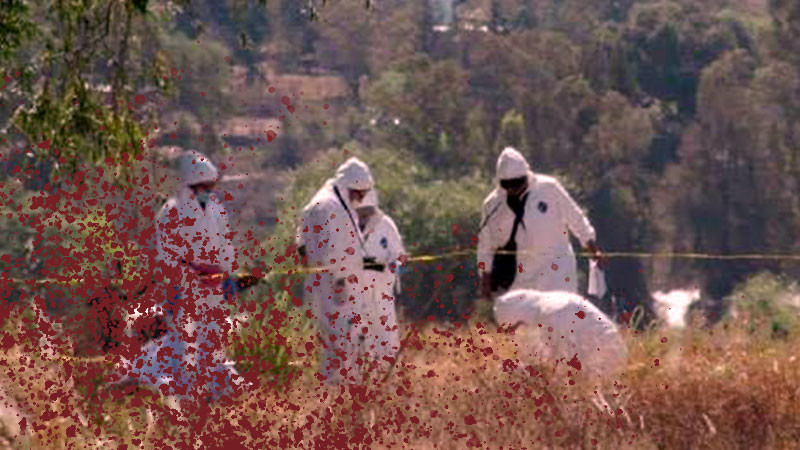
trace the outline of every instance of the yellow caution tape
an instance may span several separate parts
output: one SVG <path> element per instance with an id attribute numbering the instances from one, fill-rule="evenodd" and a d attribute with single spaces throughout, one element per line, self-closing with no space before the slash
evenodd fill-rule
<path id="1" fill-rule="evenodd" d="M 610 258 L 632 258 L 665 259 L 714 260 L 761 260 L 784 261 L 800 261 L 800 254 L 743 253 L 739 254 L 718 254 L 695 252 L 638 252 L 613 251 L 603 252 L 604 256 Z M 473 255 L 477 250 L 469 249 L 467 250 L 459 250 L 437 254 L 431 254 L 412 256 L 407 259 L 407 263 L 429 263 L 442 260 Z M 280 275 L 301 275 L 327 272 L 330 267 L 295 267 L 287 269 L 270 269 L 262 278 L 267 278 Z M 83 283 L 83 279 L 64 280 L 42 279 L 32 280 L 5 278 L 15 284 L 50 284 L 77 285 Z M 590 258 L 595 257 L 595 254 L 588 252 L 579 252 L 575 256 Z M 521 255 L 532 253 L 543 254 L 539 252 L 517 251 L 516 254 Z M 506 253 L 502 251 L 498 253 Z"/>

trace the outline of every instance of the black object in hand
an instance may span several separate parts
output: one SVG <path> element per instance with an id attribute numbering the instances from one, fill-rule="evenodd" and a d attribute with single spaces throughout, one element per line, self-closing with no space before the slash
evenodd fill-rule
<path id="1" fill-rule="evenodd" d="M 364 257 L 363 260 L 364 270 L 372 270 L 382 272 L 386 269 L 386 265 L 382 263 L 378 263 L 374 257 Z"/>

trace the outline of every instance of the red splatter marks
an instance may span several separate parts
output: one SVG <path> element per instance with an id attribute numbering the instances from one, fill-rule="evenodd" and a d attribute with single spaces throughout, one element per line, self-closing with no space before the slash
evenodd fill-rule
<path id="1" fill-rule="evenodd" d="M 587 314 L 583 311 L 580 311 L 574 314 L 580 319 L 585 319 L 586 315 Z"/>
<path id="2" fill-rule="evenodd" d="M 9 349 L 14 346 L 15 342 L 14 338 L 11 335 L 4 333 L 2 339 L 0 339 L 0 348 L 2 348 L 5 350 Z"/>
<path id="3" fill-rule="evenodd" d="M 345 251 L 348 255 L 352 255 L 351 256 L 355 254 L 355 249 L 353 247 L 349 247 L 345 249 Z"/>
<path id="4" fill-rule="evenodd" d="M 469 426 L 471 426 L 477 424 L 477 422 L 473 416 L 471 414 L 464 417 L 464 423 Z"/>
<path id="5" fill-rule="evenodd" d="M 571 277 L 570 279 L 570 277 L 566 277 L 565 280 L 565 282 L 570 282 Z"/>
<path id="6" fill-rule="evenodd" d="M 235 438 L 231 438 L 226 441 L 220 442 L 220 449 L 233 450 L 245 450 L 248 448 L 242 444 L 240 439 Z"/>
<path id="7" fill-rule="evenodd" d="M 268 142 L 272 142 L 277 136 L 277 134 L 275 131 L 271 130 L 267 130 L 266 133 L 265 132 Z"/>
<path id="8" fill-rule="evenodd" d="M 654 365 L 657 366 L 659 366 L 660 362 L 659 363 L 659 359 L 655 359 L 654 361 Z"/>
<path id="9" fill-rule="evenodd" d="M 662 337 L 661 341 L 662 345 L 663 343 L 667 343 L 668 342 L 668 338 L 666 337 Z"/>
<path id="10" fill-rule="evenodd" d="M 269 87 L 268 92 L 272 94 L 273 93 L 276 91 L 275 87 Z"/>
<path id="11" fill-rule="evenodd" d="M 49 149 L 50 147 L 50 140 L 45 140 L 45 141 L 38 143 L 37 146 L 40 149 Z"/>
<path id="12" fill-rule="evenodd" d="M 281 99 L 281 103 L 287 106 L 289 106 L 291 103 L 291 99 L 287 96 L 283 96 Z"/>
<path id="13" fill-rule="evenodd" d="M 523 273 L 524 272 L 523 267 L 524 266 L 520 263 L 518 266 L 518 271 L 519 273 Z"/>
<path id="14" fill-rule="evenodd" d="M 557 271 L 559 267 L 557 264 L 553 263 L 551 266 L 551 268 L 553 271 Z"/>
<path id="15" fill-rule="evenodd" d="M 453 224 L 452 227 L 452 232 L 454 235 L 459 233 L 460 231 L 460 226 L 457 224 Z"/>
<path id="16" fill-rule="evenodd" d="M 174 67 L 170 69 L 170 71 L 173 77 L 177 75 L 178 74 L 178 70 Z"/>
<path id="17" fill-rule="evenodd" d="M 224 59 L 225 62 L 230 64 L 231 62 L 231 57 L 229 56 L 225 56 Z"/>
<path id="18" fill-rule="evenodd" d="M 201 96 L 205 97 L 206 96 L 206 92 L 204 91 L 202 91 L 201 94 Z"/>
<path id="19" fill-rule="evenodd" d="M 324 104 L 323 107 L 325 110 L 329 109 L 329 105 L 328 104 Z"/>
<path id="20" fill-rule="evenodd" d="M 567 365 L 579 371 L 581 370 L 582 366 L 581 362 L 580 361 L 577 356 L 577 352 L 568 363 L 567 361 Z"/>

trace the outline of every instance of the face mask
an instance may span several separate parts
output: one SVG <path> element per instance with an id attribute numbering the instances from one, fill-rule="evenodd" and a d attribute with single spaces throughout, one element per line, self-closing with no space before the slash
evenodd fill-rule
<path id="1" fill-rule="evenodd" d="M 197 200 L 204 209 L 205 205 L 209 202 L 210 198 L 210 192 L 208 191 L 200 191 L 202 192 L 197 192 L 195 195 Z"/>

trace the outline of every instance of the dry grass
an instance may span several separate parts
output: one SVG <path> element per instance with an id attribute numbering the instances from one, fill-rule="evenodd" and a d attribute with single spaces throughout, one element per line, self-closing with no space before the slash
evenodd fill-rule
<path id="1" fill-rule="evenodd" d="M 6 444 L 18 448 L 165 448 L 172 447 L 311 448 L 463 448 L 469 446 L 491 448 L 695 448 L 724 449 L 795 448 L 800 446 L 800 361 L 794 356 L 800 339 L 750 341 L 743 327 L 734 324 L 709 331 L 653 331 L 642 334 L 627 333 L 631 356 L 626 373 L 615 383 L 610 381 L 600 386 L 564 368 L 539 367 L 540 373 L 512 368 L 515 355 L 512 337 L 473 324 L 457 330 L 426 329 L 410 339 L 401 362 L 386 384 L 374 380 L 361 387 L 322 388 L 313 375 L 313 356 L 297 361 L 308 367 L 284 385 L 260 388 L 229 404 L 178 414 L 158 395 L 142 389 L 136 395 L 116 396 L 93 388 L 106 370 L 102 364 L 47 361 L 17 343 L 0 360 L 0 402 L 6 394 L 26 417 L 26 431 L 21 438 L 5 435 Z"/>

